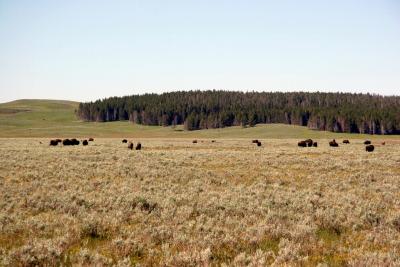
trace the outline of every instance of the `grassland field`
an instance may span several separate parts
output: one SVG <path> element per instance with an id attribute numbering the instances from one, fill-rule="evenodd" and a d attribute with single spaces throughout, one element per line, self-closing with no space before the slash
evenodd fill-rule
<path id="1" fill-rule="evenodd" d="M 74 115 L 75 102 L 23 100 L 0 105 L 0 217 L 0 266 L 400 266 L 400 136 L 369 136 L 312 131 L 302 127 L 286 125 L 260 125 L 250 128 L 236 127 L 188 132 L 179 128 L 133 125 L 129 122 L 87 123 L 77 121 Z M 48 146 L 48 140 L 55 137 L 96 137 L 88 146 Z M 320 144 L 318 148 L 297 148 L 297 140 L 312 138 Z M 129 150 L 120 140 L 124 137 L 143 144 L 141 151 Z M 371 153 L 366 152 L 363 143 L 366 138 L 371 139 L 377 148 Z M 333 137 L 340 143 L 338 148 L 329 147 L 328 142 Z M 258 147 L 251 143 L 252 137 L 261 140 L 262 146 Z M 350 145 L 341 144 L 343 138 L 350 139 Z"/>

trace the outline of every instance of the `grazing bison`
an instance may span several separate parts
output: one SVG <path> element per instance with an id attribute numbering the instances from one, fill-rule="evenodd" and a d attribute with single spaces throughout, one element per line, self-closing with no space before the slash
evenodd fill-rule
<path id="1" fill-rule="evenodd" d="M 88 145 L 88 141 L 87 140 L 83 140 L 82 143 L 83 147 L 84 146 Z"/>
<path id="2" fill-rule="evenodd" d="M 343 140 L 343 143 L 346 144 L 350 144 L 349 140 Z"/>
<path id="3" fill-rule="evenodd" d="M 384 146 L 385 144 L 385 142 L 380 143 Z"/>
<path id="4" fill-rule="evenodd" d="M 135 150 L 141 150 L 142 146 L 140 142 L 136 145 Z"/>
<path id="5" fill-rule="evenodd" d="M 59 142 L 56 141 L 58 140 L 50 140 L 50 146 L 57 146 Z"/>
<path id="6" fill-rule="evenodd" d="M 298 141 L 298 146 L 301 147 L 306 147 L 307 145 L 308 144 L 304 141 L 300 141 L 299 143 Z"/>
<path id="7" fill-rule="evenodd" d="M 94 141 L 94 138 L 89 138 L 88 141 L 92 141 L 90 142 Z"/>
<path id="8" fill-rule="evenodd" d="M 307 145 L 309 147 L 311 147 L 313 143 L 312 139 L 308 139 L 304 141 Z"/>
<path id="9" fill-rule="evenodd" d="M 262 146 L 261 142 L 259 140 L 257 143 L 257 146 Z"/>
<path id="10" fill-rule="evenodd" d="M 76 138 L 72 138 L 74 139 L 71 139 L 72 145 L 79 145 L 80 144 L 80 140 L 79 142 Z"/>
<path id="11" fill-rule="evenodd" d="M 127 139 L 123 139 L 122 142 L 123 143 L 127 143 L 128 142 Z"/>
<path id="12" fill-rule="evenodd" d="M 318 147 L 318 143 L 317 142 L 313 142 L 313 147 Z"/>
<path id="13" fill-rule="evenodd" d="M 63 145 L 66 146 L 72 145 L 72 143 L 70 139 L 64 139 L 62 142 Z"/>
<path id="14" fill-rule="evenodd" d="M 374 151 L 374 145 L 370 145 L 372 144 L 366 146 L 366 150 L 367 152 L 371 152 Z"/>
<path id="15" fill-rule="evenodd" d="M 132 150 L 134 145 L 132 142 L 129 142 L 128 147 L 128 149 Z"/>
<path id="16" fill-rule="evenodd" d="M 197 140 L 193 140 L 192 143 L 197 143 Z"/>
<path id="17" fill-rule="evenodd" d="M 336 142 L 334 138 L 333 140 L 329 142 L 329 145 L 332 147 L 338 147 L 339 146 L 337 142 Z"/>
<path id="18" fill-rule="evenodd" d="M 367 145 L 371 144 L 371 141 L 369 140 L 367 140 L 363 142 L 365 143 L 363 144 Z"/>
<path id="19" fill-rule="evenodd" d="M 255 140 L 252 140 L 252 143 L 257 144 L 259 142 L 256 138 Z"/>
<path id="20" fill-rule="evenodd" d="M 213 143 L 214 143 L 217 141 L 215 140 L 210 141 Z"/>

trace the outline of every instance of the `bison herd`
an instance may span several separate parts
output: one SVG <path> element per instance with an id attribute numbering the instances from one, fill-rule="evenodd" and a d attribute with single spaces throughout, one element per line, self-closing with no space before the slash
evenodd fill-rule
<path id="1" fill-rule="evenodd" d="M 75 138 L 71 139 L 66 139 L 60 140 L 62 139 L 56 139 L 50 140 L 50 146 L 56 146 L 60 143 L 61 143 L 65 146 L 72 146 L 79 145 L 80 143 L 80 141 Z M 84 146 L 88 145 L 88 141 L 86 140 L 82 140 L 82 145 Z M 89 138 L 89 141 L 94 141 L 94 139 L 93 138 Z"/>
<path id="2" fill-rule="evenodd" d="M 314 142 L 310 139 L 306 139 L 308 140 L 300 141 L 298 142 L 298 146 L 301 147 L 309 147 L 314 146 L 312 147 L 317 147 L 317 142 Z M 373 152 L 375 148 L 374 145 L 372 145 L 370 140 L 365 140 L 367 141 L 364 141 L 365 148 L 367 152 Z M 333 140 L 329 142 L 329 146 L 332 147 L 339 147 L 339 145 L 334 138 Z M 350 144 L 350 141 L 346 139 L 347 140 L 343 140 L 343 144 Z M 382 145 L 385 145 L 385 142 L 382 142 Z"/>
<path id="3" fill-rule="evenodd" d="M 86 140 L 87 139 L 80 141 L 75 138 L 70 139 L 54 139 L 50 140 L 50 146 L 57 146 L 60 142 L 65 146 L 71 146 L 80 145 L 81 141 L 83 146 L 87 146 L 89 143 L 94 141 L 93 137 Z M 318 147 L 318 143 L 311 139 L 307 139 L 298 142 L 298 147 Z M 122 143 L 128 143 L 128 149 L 133 150 L 135 147 L 135 150 L 142 150 L 142 145 L 139 141 L 135 146 L 133 142 L 123 138 Z M 372 144 L 370 140 L 367 140 L 363 142 L 365 146 L 365 150 L 368 152 L 373 152 L 375 148 Z M 329 147 L 339 147 L 339 145 L 334 138 L 333 140 L 329 142 Z M 251 142 L 259 147 L 263 144 L 257 139 L 255 139 Z M 346 144 L 350 144 L 349 140 L 346 139 L 341 143 Z M 193 139 L 192 143 L 196 144 L 198 141 Z M 385 145 L 385 141 L 380 144 Z M 212 143 L 217 142 L 214 140 L 212 140 Z"/>

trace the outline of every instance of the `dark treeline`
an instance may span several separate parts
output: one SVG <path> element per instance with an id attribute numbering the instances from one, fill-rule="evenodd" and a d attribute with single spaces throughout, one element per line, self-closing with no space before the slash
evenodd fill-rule
<path id="1" fill-rule="evenodd" d="M 384 96 L 365 94 L 335 93 L 315 93 L 293 92 L 288 93 L 274 92 L 242 92 L 220 91 L 179 91 L 169 93 L 136 95 L 121 97 L 113 97 L 88 103 L 81 103 L 77 112 L 78 117 L 83 120 L 100 122 L 122 120 L 129 120 L 134 123 L 148 125 L 161 125 L 165 126 L 183 124 L 187 130 L 191 130 L 232 126 L 253 126 L 258 123 L 281 123 L 307 126 L 312 129 L 342 132 L 378 134 L 400 134 L 400 96 Z"/>

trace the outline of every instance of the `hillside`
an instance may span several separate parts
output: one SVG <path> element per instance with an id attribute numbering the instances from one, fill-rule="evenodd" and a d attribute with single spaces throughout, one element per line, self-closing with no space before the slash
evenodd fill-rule
<path id="1" fill-rule="evenodd" d="M 254 127 L 247 127 L 245 128 L 238 126 L 214 129 L 191 131 L 185 131 L 182 125 L 175 127 L 149 126 L 134 124 L 128 121 L 102 122 L 84 122 L 77 119 L 75 115 L 75 111 L 78 107 L 79 103 L 70 101 L 52 100 L 19 100 L 7 103 L 0 104 L 0 137 L 6 138 L 19 137 L 127 137 L 154 138 L 261 138 L 340 138 L 344 137 L 351 138 L 383 138 L 382 136 L 374 136 L 368 135 L 335 133 L 324 131 L 319 131 L 311 130 L 306 127 L 280 124 L 258 124 Z M 384 138 L 400 138 L 394 135 L 392 136 L 385 136 Z"/>

